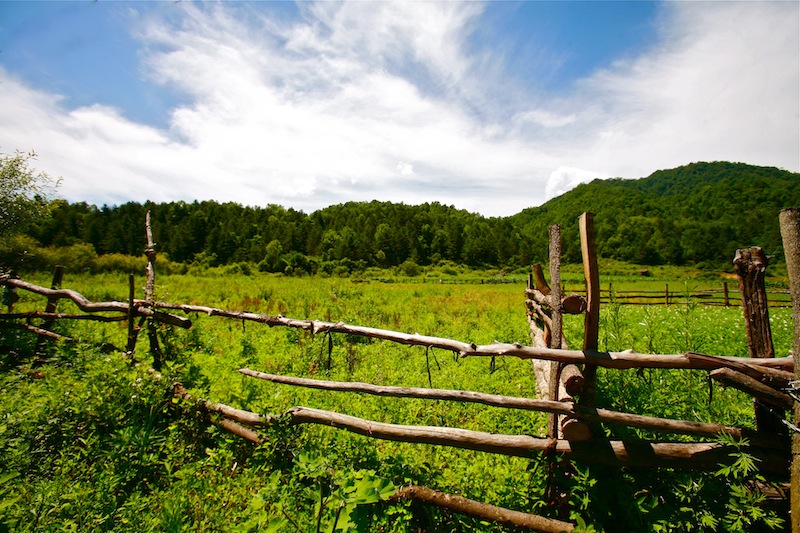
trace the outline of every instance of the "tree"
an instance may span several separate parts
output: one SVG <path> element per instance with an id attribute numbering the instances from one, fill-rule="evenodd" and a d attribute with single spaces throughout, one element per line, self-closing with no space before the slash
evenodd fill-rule
<path id="1" fill-rule="evenodd" d="M 23 230 L 46 217 L 50 200 L 55 193 L 58 183 L 43 172 L 38 172 L 29 165 L 29 161 L 36 158 L 36 154 L 32 152 L 25 153 L 18 151 L 14 155 L 0 154 L 0 236 L 6 236 Z"/>

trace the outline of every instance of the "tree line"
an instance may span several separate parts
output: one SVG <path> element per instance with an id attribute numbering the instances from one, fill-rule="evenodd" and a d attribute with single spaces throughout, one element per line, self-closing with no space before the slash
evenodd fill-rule
<path id="1" fill-rule="evenodd" d="M 640 180 L 594 180 L 544 204 L 510 217 L 487 217 L 435 202 L 413 205 L 384 202 L 352 202 L 331 206 L 309 214 L 277 205 L 261 207 L 210 201 L 197 202 L 135 203 L 100 207 L 81 202 L 53 201 L 50 216 L 25 230 L 42 247 L 90 245 L 97 254 L 141 255 L 145 245 L 143 220 L 149 209 L 158 250 L 172 261 L 216 266 L 247 261 L 268 272 L 300 271 L 315 272 L 321 268 L 393 267 L 409 261 L 423 266 L 445 260 L 472 266 L 517 267 L 547 260 L 547 226 L 558 222 L 563 228 L 563 253 L 566 261 L 580 261 L 577 218 L 584 211 L 594 211 L 598 250 L 601 256 L 642 264 L 708 265 L 715 267 L 730 263 L 736 248 L 760 244 L 768 253 L 781 254 L 778 213 L 782 208 L 800 204 L 800 174 L 769 167 L 720 162 L 695 164 L 657 172 Z"/>

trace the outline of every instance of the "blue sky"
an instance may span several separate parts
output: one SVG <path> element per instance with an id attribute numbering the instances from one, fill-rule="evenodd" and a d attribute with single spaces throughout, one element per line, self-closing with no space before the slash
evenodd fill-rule
<path id="1" fill-rule="evenodd" d="M 655 170 L 702 160 L 730 160 L 800 171 L 800 51 L 798 2 L 641 2 L 637 1 L 435 2 L 0 2 L 0 152 L 36 150 L 38 168 L 62 179 L 60 193 L 71 201 L 117 204 L 127 201 L 215 199 L 253 205 L 276 203 L 309 211 L 348 200 L 437 201 L 493 216 L 514 214 L 595 177 L 643 177 Z"/>

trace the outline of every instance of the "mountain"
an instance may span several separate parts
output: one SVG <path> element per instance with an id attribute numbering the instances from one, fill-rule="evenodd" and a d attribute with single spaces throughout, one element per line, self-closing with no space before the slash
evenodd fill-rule
<path id="1" fill-rule="evenodd" d="M 660 170 L 643 179 L 618 179 L 596 180 L 582 185 L 538 207 L 527 209 L 511 218 L 512 224 L 534 248 L 547 247 L 547 226 L 561 223 L 565 260 L 578 262 L 580 255 L 576 218 L 585 210 L 595 213 L 596 237 L 599 255 L 644 264 L 717 264 L 730 263 L 737 248 L 759 245 L 769 253 L 781 253 L 778 213 L 783 208 L 800 205 L 800 174 L 773 168 L 726 162 L 695 163 L 669 170 Z"/>

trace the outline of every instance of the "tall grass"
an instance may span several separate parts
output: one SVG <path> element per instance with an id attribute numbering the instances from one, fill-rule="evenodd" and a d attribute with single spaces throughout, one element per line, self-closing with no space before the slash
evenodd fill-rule
<path id="1" fill-rule="evenodd" d="M 39 529 L 141 531 L 208 531 L 278 527 L 311 531 L 330 518 L 307 489 L 333 494 L 377 478 L 393 484 L 417 483 L 506 507 L 548 514 L 555 510 L 543 507 L 544 467 L 541 458 L 525 459 L 433 446 L 379 441 L 323 427 L 290 428 L 279 426 L 267 431 L 268 443 L 255 449 L 197 418 L 180 416 L 185 407 L 164 396 L 173 380 L 183 382 L 193 395 L 263 413 L 278 414 L 293 406 L 304 405 L 397 424 L 440 425 L 500 433 L 544 435 L 544 415 L 468 404 L 360 396 L 296 388 L 257 381 L 236 372 L 241 367 L 281 374 L 380 384 L 472 390 L 516 396 L 536 396 L 531 362 L 508 358 L 491 365 L 489 359 L 455 357 L 450 353 L 339 334 L 329 338 L 297 330 L 196 315 L 192 330 L 161 329 L 168 356 L 161 381 L 154 381 L 142 366 L 131 366 L 118 352 L 104 353 L 100 346 L 125 346 L 126 325 L 77 323 L 58 326 L 80 343 L 52 346 L 46 365 L 34 367 L 34 358 L 25 349 L 24 334 L 0 330 L 0 346 L 22 346 L 5 352 L 0 387 L 0 474 L 6 481 L 5 505 L 0 505 L 0 526 L 23 530 Z M 303 318 L 336 321 L 486 344 L 495 341 L 529 343 L 522 284 L 356 283 L 346 278 L 296 278 L 257 274 L 218 276 L 159 276 L 156 299 Z M 602 311 L 601 348 L 669 353 L 691 349 L 719 355 L 746 355 L 747 349 L 739 310 L 696 306 L 689 302 L 663 307 L 606 306 Z M 600 371 L 600 403 L 609 408 L 663 416 L 752 426 L 752 402 L 738 392 L 709 385 L 704 373 L 656 370 Z M 573 507 L 599 528 L 606 524 L 605 514 L 624 509 L 630 524 L 657 524 L 679 492 L 676 485 L 693 479 L 712 484 L 713 478 L 676 475 L 657 485 L 655 476 L 646 472 L 618 473 L 595 469 L 575 471 L 571 491 L 595 501 Z M 394 531 L 494 531 L 502 528 L 440 511 L 409 505 L 392 508 L 370 503 L 354 529 Z M 127 278 L 100 274 L 65 280 L 65 284 L 93 300 L 126 300 Z M 623 474 L 629 483 L 659 496 L 632 506 L 597 490 Z M 777 353 L 785 353 L 792 339 L 788 311 L 772 311 Z M 567 317 L 565 333 L 575 346 L 580 344 L 582 317 Z M 20 309 L 40 309 L 44 299 L 23 294 Z M 147 340 L 142 337 L 135 357 L 147 362 Z M 614 428 L 616 436 L 653 436 Z M 723 504 L 711 507 L 713 517 L 728 514 Z"/>

